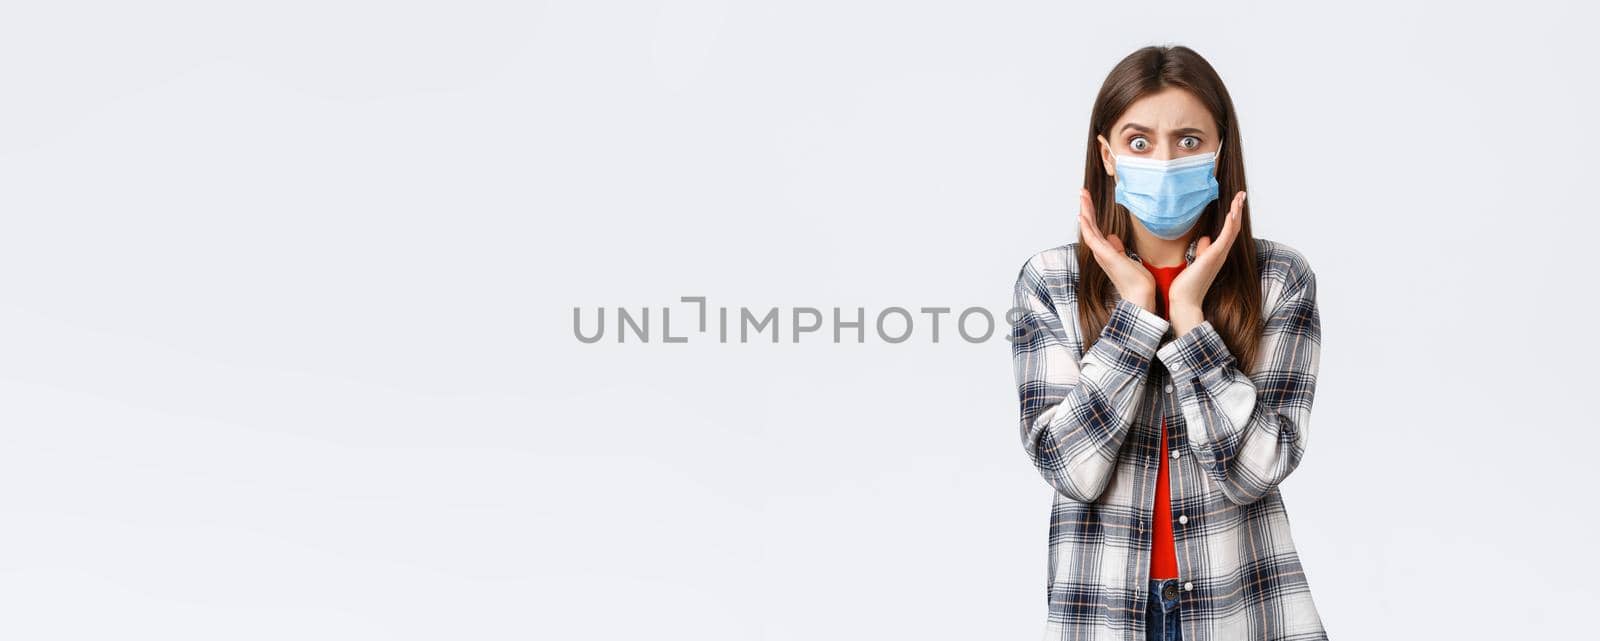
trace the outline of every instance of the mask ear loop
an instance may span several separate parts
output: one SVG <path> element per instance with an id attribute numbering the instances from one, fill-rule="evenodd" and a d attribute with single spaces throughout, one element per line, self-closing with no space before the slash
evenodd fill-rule
<path id="1" fill-rule="evenodd" d="M 1120 159 L 1109 141 L 1105 139 L 1103 134 L 1097 134 L 1097 141 L 1101 142 L 1104 144 L 1107 151 L 1112 157 L 1112 174 L 1115 179 L 1116 176 L 1116 166 L 1119 160 Z"/>
<path id="2" fill-rule="evenodd" d="M 1214 157 L 1213 174 L 1214 179 L 1219 177 L 1220 163 L 1220 158 L 1224 149 L 1223 145 L 1226 139 L 1225 137 L 1219 137 L 1219 147 Z M 1221 203 L 1222 199 L 1218 198 L 1216 202 Z M 1226 210 L 1221 214 L 1226 216 Z"/>

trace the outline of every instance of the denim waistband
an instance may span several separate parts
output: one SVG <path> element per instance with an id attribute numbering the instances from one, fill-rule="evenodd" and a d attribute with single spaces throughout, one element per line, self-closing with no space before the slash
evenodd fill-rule
<path id="1" fill-rule="evenodd" d="M 1162 612 L 1171 612 L 1177 608 L 1181 591 L 1181 582 L 1179 578 L 1156 579 L 1152 578 L 1149 582 L 1149 598 L 1151 604 L 1160 604 Z M 1171 598 L 1166 598 L 1163 594 L 1170 591 Z M 1169 590 L 1168 585 L 1172 586 Z"/>

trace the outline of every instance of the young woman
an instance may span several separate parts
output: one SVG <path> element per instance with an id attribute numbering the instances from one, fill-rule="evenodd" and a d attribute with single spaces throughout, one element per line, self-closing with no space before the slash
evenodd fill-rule
<path id="1" fill-rule="evenodd" d="M 1188 639 L 1198 641 L 1309 641 L 1327 638 L 1295 548 L 1278 486 L 1300 463 L 1305 452 L 1319 360 L 1320 330 L 1314 273 L 1304 256 L 1288 244 L 1251 236 L 1239 124 L 1227 90 L 1209 63 L 1186 47 L 1146 47 L 1119 62 L 1102 85 L 1092 111 L 1077 241 L 1041 251 L 1025 262 L 1015 284 L 1014 370 L 1020 398 L 1022 443 L 1038 472 L 1056 490 L 1049 530 L 1046 639 Z"/>

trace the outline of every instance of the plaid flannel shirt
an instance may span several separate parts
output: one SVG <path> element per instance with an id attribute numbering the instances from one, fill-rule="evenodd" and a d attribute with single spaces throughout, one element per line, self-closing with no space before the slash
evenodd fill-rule
<path id="1" fill-rule="evenodd" d="M 1174 339 L 1167 319 L 1113 293 L 1115 306 L 1097 341 L 1085 354 L 1077 316 L 1077 251 L 1089 251 L 1075 242 L 1037 252 L 1022 266 L 1014 289 L 1013 362 L 1020 403 L 1022 445 L 1039 473 L 1055 489 L 1048 541 L 1046 640 L 1140 641 L 1144 635 L 1158 457 L 1168 455 L 1171 513 L 1181 585 L 1179 609 L 1185 641 L 1306 641 L 1327 639 L 1294 545 L 1278 484 L 1298 466 L 1305 451 L 1319 359 L 1320 331 L 1313 272 L 1302 254 L 1284 243 L 1254 238 L 1263 292 L 1264 333 L 1255 372 L 1246 376 L 1209 320 Z M 1159 452 L 1162 417 L 1167 418 L 1169 452 Z M 1184 262 L 1193 262 L 1197 243 L 1189 243 Z"/>

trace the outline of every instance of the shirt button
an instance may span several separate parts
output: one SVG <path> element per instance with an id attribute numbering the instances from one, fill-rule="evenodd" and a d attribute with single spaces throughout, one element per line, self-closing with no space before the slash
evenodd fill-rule
<path id="1" fill-rule="evenodd" d="M 1179 523 L 1182 524 L 1186 524 L 1188 520 L 1187 516 L 1185 515 L 1180 515 L 1178 519 Z"/>
<path id="2" fill-rule="evenodd" d="M 1193 586 L 1193 582 L 1186 582 L 1184 585 L 1184 590 L 1187 591 L 1192 591 Z"/>
<path id="3" fill-rule="evenodd" d="M 1169 383 L 1169 384 L 1165 385 L 1165 390 L 1168 394 L 1172 393 L 1174 389 L 1173 385 Z"/>
<path id="4" fill-rule="evenodd" d="M 1176 449 L 1173 449 L 1170 454 L 1171 458 L 1176 459 L 1180 457 L 1180 451 Z"/>

